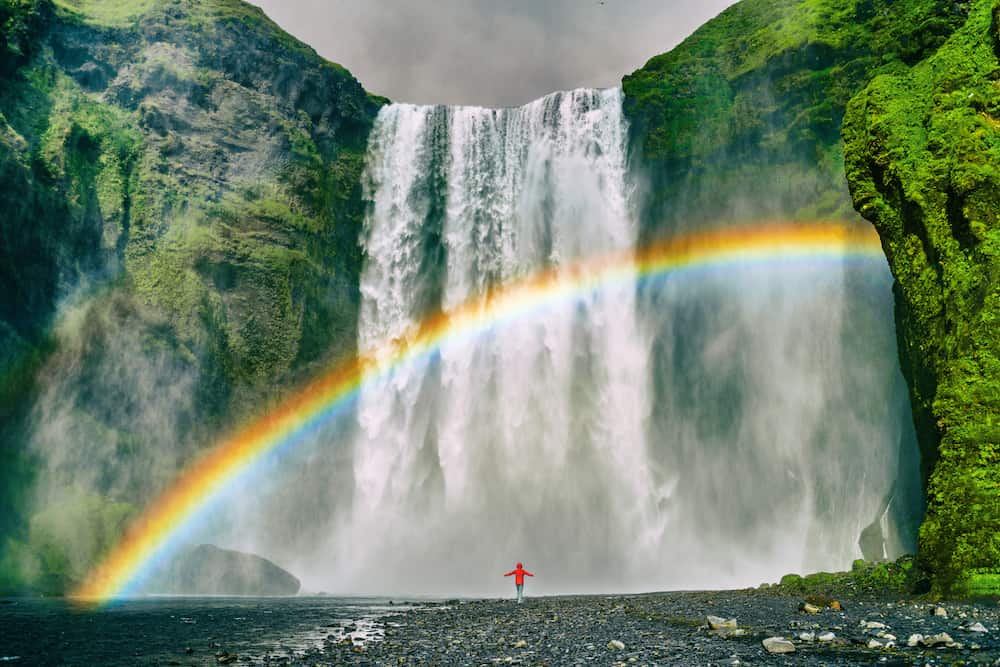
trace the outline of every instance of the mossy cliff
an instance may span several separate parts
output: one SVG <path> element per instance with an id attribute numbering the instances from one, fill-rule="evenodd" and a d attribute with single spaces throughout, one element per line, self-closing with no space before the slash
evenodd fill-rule
<path id="1" fill-rule="evenodd" d="M 631 124 L 634 162 L 650 183 L 645 227 L 648 234 L 731 220 L 775 217 L 856 219 L 844 179 L 840 126 L 848 101 L 877 73 L 903 70 L 932 52 L 965 20 L 965 3 L 940 0 L 742 0 L 706 24 L 673 50 L 652 59 L 641 69 L 624 78 L 625 110 Z"/>
<path id="2" fill-rule="evenodd" d="M 142 500 L 217 432 L 288 390 L 322 363 L 352 351 L 355 341 L 360 263 L 359 235 L 363 210 L 359 182 L 367 136 L 381 100 L 369 95 L 349 73 L 282 32 L 257 9 L 237 0 L 2 0 L 0 10 L 0 314 L 0 504 L 15 510 L 0 512 L 1 559 L 17 560 L 29 535 L 25 491 L 34 476 L 45 489 L 65 489 L 66 498 L 104 496 L 111 509 Z M 108 458 L 128 461 L 127 474 L 112 474 L 95 463 Z M 38 574 L 54 590 L 65 572 Z M 40 457 L 50 446 L 71 450 L 66 457 Z"/>
<path id="3" fill-rule="evenodd" d="M 903 368 L 911 388 L 915 417 L 929 477 L 927 515 L 919 534 L 920 563 L 934 573 L 938 589 L 972 593 L 1000 593 L 1000 429 L 1000 129 L 1000 39 L 997 32 L 1000 7 L 994 0 L 982 0 L 971 3 L 968 21 L 936 53 L 911 69 L 878 77 L 851 102 L 844 125 L 849 183 L 858 210 L 876 225 L 896 280 L 896 316 Z"/>
<path id="4" fill-rule="evenodd" d="M 1000 210 L 1000 105 L 996 1 L 881 0 L 743 0 L 697 31 L 685 42 L 624 79 L 625 109 L 631 121 L 634 164 L 650 185 L 644 232 L 652 236 L 695 225 L 765 217 L 858 219 L 854 208 L 876 225 L 894 276 L 897 331 L 903 372 L 908 383 L 922 457 L 928 509 L 919 534 L 918 569 L 929 574 L 939 593 L 1000 593 L 1000 377 L 1000 316 L 997 215 Z"/>

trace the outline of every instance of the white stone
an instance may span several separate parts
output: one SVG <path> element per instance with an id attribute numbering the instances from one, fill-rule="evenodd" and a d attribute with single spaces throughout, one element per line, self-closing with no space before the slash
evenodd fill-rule
<path id="1" fill-rule="evenodd" d="M 946 645 L 953 644 L 954 642 L 951 636 L 947 633 L 942 632 L 938 634 L 924 637 L 922 644 L 928 647 L 932 647 L 940 645 Z"/>
<path id="2" fill-rule="evenodd" d="M 770 637 L 763 640 L 762 643 L 763 647 L 770 653 L 775 654 L 791 653 L 796 651 L 794 644 L 783 637 Z"/>
<path id="3" fill-rule="evenodd" d="M 827 632 L 819 635 L 818 640 L 821 642 L 828 642 L 835 641 L 836 637 L 835 633 L 831 632 Z"/>
<path id="4" fill-rule="evenodd" d="M 873 638 L 868 641 L 867 648 L 872 649 L 882 648 L 883 646 L 882 642 L 877 639 Z"/>
<path id="5" fill-rule="evenodd" d="M 607 648 L 613 650 L 625 650 L 625 645 L 622 641 L 615 639 L 612 640 L 607 643 Z"/>
<path id="6" fill-rule="evenodd" d="M 981 622 L 977 622 L 965 628 L 968 632 L 982 633 L 988 633 L 987 627 L 983 626 Z"/>
<path id="7" fill-rule="evenodd" d="M 919 633 L 911 634 L 907 641 L 907 646 L 911 647 L 915 647 L 923 643 L 924 639 L 923 635 Z"/>
<path id="8" fill-rule="evenodd" d="M 933 615 L 936 616 L 946 618 L 949 616 L 945 608 L 940 606 L 938 606 L 933 609 Z"/>
<path id="9" fill-rule="evenodd" d="M 725 619 L 721 617 L 709 615 L 707 618 L 708 623 L 712 630 L 719 630 L 725 628 L 737 628 L 737 622 L 735 618 Z"/>
<path id="10" fill-rule="evenodd" d="M 886 629 L 889 627 L 885 624 L 880 622 L 874 621 L 869 621 L 867 622 L 863 622 L 864 627 L 869 630 L 876 629 Z"/>
<path id="11" fill-rule="evenodd" d="M 804 642 L 811 642 L 815 641 L 816 635 L 812 632 L 804 632 L 799 634 L 798 638 Z"/>

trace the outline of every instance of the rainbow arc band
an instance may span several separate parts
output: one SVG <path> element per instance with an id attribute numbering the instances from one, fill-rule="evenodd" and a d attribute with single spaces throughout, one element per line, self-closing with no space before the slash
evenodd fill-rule
<path id="1" fill-rule="evenodd" d="M 72 596 L 81 601 L 102 603 L 131 594 L 163 553 L 169 550 L 182 532 L 234 480 L 281 447 L 294 445 L 305 434 L 333 417 L 367 385 L 392 373 L 396 368 L 428 357 L 449 342 L 484 334 L 499 325 L 522 318 L 554 304 L 579 299 L 606 287 L 693 270 L 764 264 L 853 259 L 884 261 L 878 237 L 869 226 L 827 221 L 760 223 L 680 236 L 633 251 L 612 254 L 542 271 L 475 297 L 450 311 L 431 314 L 400 339 L 389 341 L 365 355 L 341 362 L 245 426 L 224 438 L 178 475 L 174 482 L 148 505 Z"/>

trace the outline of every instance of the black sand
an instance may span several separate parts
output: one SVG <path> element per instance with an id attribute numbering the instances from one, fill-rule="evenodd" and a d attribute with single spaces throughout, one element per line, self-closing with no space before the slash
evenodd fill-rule
<path id="1" fill-rule="evenodd" d="M 933 616 L 930 603 L 844 600 L 844 611 L 798 612 L 801 599 L 760 591 L 655 593 L 641 596 L 591 596 L 531 599 L 519 606 L 510 600 L 480 600 L 388 605 L 388 601 L 323 598 L 265 599 L 162 599 L 129 601 L 108 609 L 84 611 L 57 600 L 13 600 L 0 604 L 0 667 L 27 665 L 397 665 L 780 665 L 1000 665 L 1000 610 L 995 603 L 945 605 L 948 617 Z M 725 639 L 708 630 L 705 617 L 735 617 L 744 635 Z M 906 647 L 911 633 L 931 635 L 946 631 L 954 641 L 952 647 Z M 763 649 L 762 639 L 780 635 L 794 640 L 795 653 L 774 656 Z M 832 631 L 837 639 L 825 642 L 797 639 L 801 633 L 821 634 Z M 863 628 L 862 621 L 885 624 L 887 628 Z M 896 646 L 869 648 L 869 641 L 892 643 Z M 988 632 L 967 629 L 979 622 Z"/>

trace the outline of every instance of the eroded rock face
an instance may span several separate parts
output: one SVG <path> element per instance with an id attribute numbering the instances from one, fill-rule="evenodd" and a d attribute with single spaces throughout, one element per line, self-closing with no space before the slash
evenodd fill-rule
<path id="1" fill-rule="evenodd" d="M 144 590 L 150 594 L 253 596 L 288 596 L 297 594 L 301 584 L 296 577 L 272 562 L 259 556 L 219 548 L 212 545 L 204 544 L 184 550 L 173 558 L 169 564 L 151 578 Z"/>
<path id="2" fill-rule="evenodd" d="M 876 79 L 850 103 L 844 125 L 847 175 L 856 208 L 877 227 L 896 282 L 896 320 L 902 366 L 910 388 L 927 481 L 927 515 L 919 535 L 920 560 L 934 575 L 938 589 L 958 592 L 993 593 L 1000 591 L 997 578 L 989 571 L 1000 563 L 1000 411 L 1000 109 L 997 11 L 991 1 L 971 2 L 968 21 L 935 54 L 908 70 Z"/>
<path id="3" fill-rule="evenodd" d="M 0 347 L 0 499 L 15 510 L 0 517 L 0 534 L 17 534 L 29 522 L 26 483 L 37 482 L 45 499 L 50 489 L 72 488 L 140 505 L 219 432 L 333 360 L 354 352 L 361 254 L 358 242 L 363 212 L 360 179 L 368 132 L 382 100 L 368 95 L 351 74 L 284 33 L 257 8 L 236 0 L 164 0 L 116 5 L 89 2 L 79 14 L 48 0 L 32 0 L 0 9 L 0 20 L 16 9 L 0 60 Z"/>

